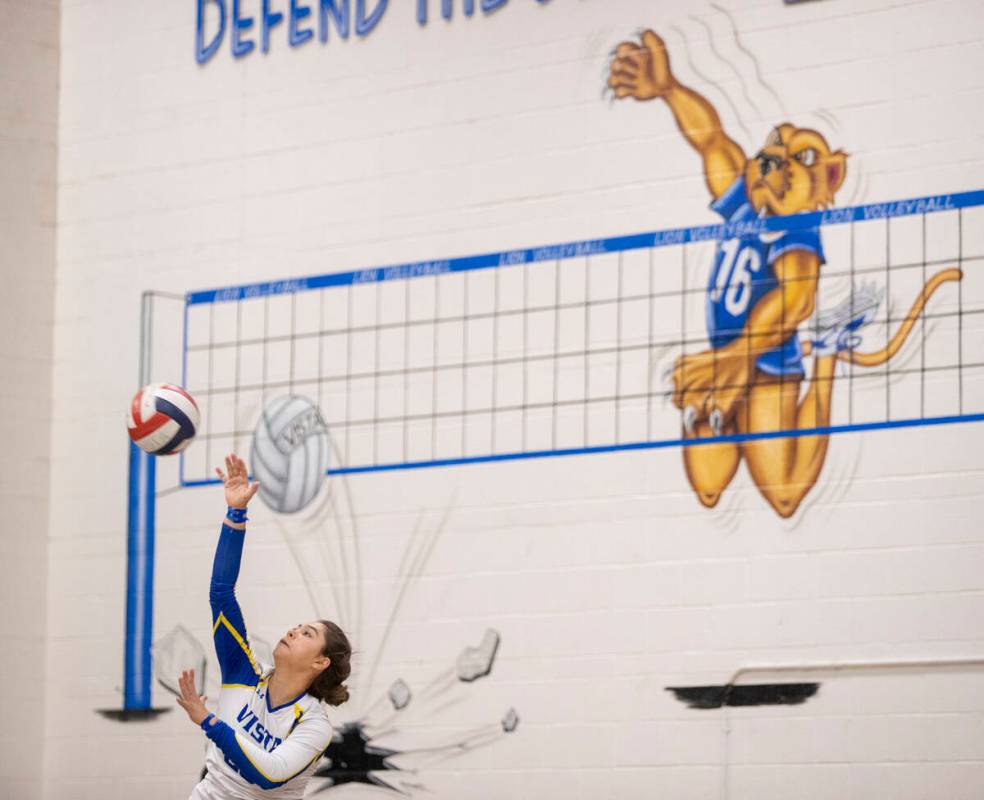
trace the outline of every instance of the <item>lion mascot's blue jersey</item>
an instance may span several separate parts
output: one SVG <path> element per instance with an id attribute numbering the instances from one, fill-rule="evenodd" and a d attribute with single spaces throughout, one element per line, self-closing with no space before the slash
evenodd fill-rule
<path id="1" fill-rule="evenodd" d="M 214 642 L 221 672 L 221 687 L 215 725 L 206 720 L 201 726 L 210 740 L 206 757 L 207 775 L 193 790 L 190 800 L 270 800 L 286 798 L 301 798 L 318 759 L 331 742 L 332 729 L 319 701 L 306 693 L 275 707 L 270 706 L 267 684 L 268 676 L 256 661 L 250 649 L 246 628 L 234 591 L 239 572 L 245 532 L 223 524 L 214 561 L 210 592 Z"/>
<path id="2" fill-rule="evenodd" d="M 707 293 L 707 327 L 712 348 L 720 348 L 732 342 L 745 328 L 750 312 L 764 296 L 779 286 L 773 265 L 786 252 L 798 249 L 816 253 L 822 265 L 825 261 L 818 228 L 801 230 L 753 233 L 723 240 L 718 244 Z M 804 375 L 802 347 L 795 331 L 782 345 L 760 354 L 755 362 L 758 369 L 771 375 Z M 747 197 L 745 179 L 741 175 L 710 207 L 728 223 L 754 222 L 758 217 Z"/>

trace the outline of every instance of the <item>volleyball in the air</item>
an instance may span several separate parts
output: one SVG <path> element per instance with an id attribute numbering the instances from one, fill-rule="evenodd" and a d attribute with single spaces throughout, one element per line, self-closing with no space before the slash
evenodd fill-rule
<path id="1" fill-rule="evenodd" d="M 173 384 L 161 383 L 146 386 L 139 390 L 133 398 L 127 418 L 128 433 L 132 441 L 143 450 L 154 455 L 171 455 L 182 451 L 189 445 L 196 434 L 200 421 L 200 415 L 196 402 L 189 393 L 182 388 Z"/>
<path id="2" fill-rule="evenodd" d="M 294 513 L 302 510 L 315 498 L 325 478 L 329 460 L 329 441 L 327 427 L 317 406 L 311 399 L 298 395 L 287 395 L 276 398 L 266 405 L 255 428 L 250 459 L 253 477 L 260 482 L 259 497 L 273 510 L 280 513 Z"/>

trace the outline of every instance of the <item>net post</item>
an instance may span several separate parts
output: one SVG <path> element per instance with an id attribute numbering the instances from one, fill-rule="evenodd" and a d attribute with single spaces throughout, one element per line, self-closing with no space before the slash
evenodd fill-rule
<path id="1" fill-rule="evenodd" d="M 124 711 L 151 710 L 151 645 L 152 641 L 156 471 L 155 457 L 143 451 L 131 441 L 129 447 L 127 537 L 127 570 L 124 673 Z M 139 369 L 139 386 L 149 384 L 151 371 L 151 333 L 153 309 L 152 292 L 142 294 Z"/>
<path id="2" fill-rule="evenodd" d="M 155 457 L 145 452 L 131 441 L 129 452 L 129 467 L 126 612 L 124 682 L 124 710 L 151 709 L 151 645 L 152 641 L 156 470 Z"/>

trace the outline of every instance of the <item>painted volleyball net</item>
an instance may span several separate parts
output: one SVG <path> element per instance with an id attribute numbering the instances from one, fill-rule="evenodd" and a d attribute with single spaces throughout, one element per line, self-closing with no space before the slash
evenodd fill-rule
<path id="1" fill-rule="evenodd" d="M 984 192 L 970 192 L 766 219 L 740 225 L 710 225 L 188 293 L 183 300 L 183 382 L 202 407 L 203 429 L 182 458 L 180 484 L 207 482 L 216 457 L 249 446 L 264 408 L 274 399 L 293 395 L 307 398 L 320 413 L 332 443 L 328 471 L 353 472 L 693 444 L 685 432 L 686 403 L 673 392 L 681 357 L 709 350 L 709 322 L 722 333 L 717 307 L 736 321 L 768 272 L 763 263 L 769 244 L 791 232 L 816 231 L 824 254 L 812 315 L 801 323 L 792 342 L 803 374 L 792 368 L 781 379 L 810 381 L 812 355 L 837 352 L 830 423 L 821 433 L 977 420 L 984 411 Z M 807 434 L 791 420 L 770 431 L 739 434 L 713 426 L 711 439 Z"/>
<path id="2" fill-rule="evenodd" d="M 984 190 L 832 210 L 734 225 L 707 225 L 430 262 L 414 263 L 173 295 L 144 295 L 140 385 L 180 377 L 202 413 L 198 435 L 178 457 L 156 459 L 131 445 L 125 694 L 125 713 L 150 712 L 155 502 L 162 495 L 216 482 L 212 470 L 228 452 L 250 453 L 251 469 L 261 474 L 268 506 L 284 513 L 300 512 L 317 493 L 323 475 L 678 446 L 710 442 L 984 421 Z M 827 424 L 803 428 L 793 418 L 749 431 L 725 423 L 688 433 L 688 398 L 674 395 L 683 362 L 720 342 L 723 319 L 741 320 L 770 273 L 764 266 L 785 233 L 820 244 L 824 258 L 808 315 L 797 324 L 790 351 L 779 353 L 791 371 L 778 379 L 806 384 L 818 379 L 815 355 L 835 356 Z M 752 387 L 732 384 L 712 369 L 711 396 L 734 388 L 747 397 Z"/>

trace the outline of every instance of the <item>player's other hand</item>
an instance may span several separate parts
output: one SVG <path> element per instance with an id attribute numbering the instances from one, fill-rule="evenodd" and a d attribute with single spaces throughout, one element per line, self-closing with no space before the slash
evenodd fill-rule
<path id="1" fill-rule="evenodd" d="M 247 468 L 245 462 L 233 453 L 225 457 L 226 471 L 216 468 L 216 474 L 223 481 L 227 506 L 235 508 L 246 508 L 249 502 L 259 489 L 259 482 L 250 483 Z"/>
<path id="2" fill-rule="evenodd" d="M 205 705 L 206 697 L 198 695 L 195 684 L 195 670 L 183 670 L 178 680 L 180 692 L 177 702 L 186 712 L 191 721 L 199 726 L 210 714 Z"/>
<path id="3" fill-rule="evenodd" d="M 617 98 L 633 97 L 637 100 L 648 100 L 665 95 L 674 84 L 675 80 L 671 72 L 668 54 L 663 40 L 650 29 L 642 34 L 640 42 L 622 42 L 616 47 L 610 66 L 610 74 L 607 84 Z"/>

